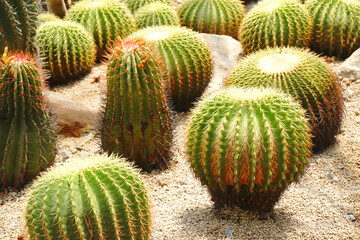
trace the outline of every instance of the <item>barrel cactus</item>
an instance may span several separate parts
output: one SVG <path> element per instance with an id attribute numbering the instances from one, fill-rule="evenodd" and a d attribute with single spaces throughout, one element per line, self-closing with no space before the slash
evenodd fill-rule
<path id="1" fill-rule="evenodd" d="M 49 71 L 51 76 L 49 80 L 49 84 L 58 83 L 63 83 L 71 80 L 88 71 L 92 67 L 95 62 L 96 54 L 96 46 L 93 37 L 79 24 L 74 22 L 59 20 L 55 21 L 51 21 L 41 24 L 38 29 L 35 37 L 36 43 L 39 48 L 39 53 L 47 70 Z"/>
<path id="2" fill-rule="evenodd" d="M 36 180 L 29 191 L 25 217 L 30 239 L 52 239 L 56 240 L 77 239 L 102 239 L 106 240 L 137 239 L 142 240 L 149 239 L 150 215 L 146 188 L 137 171 L 121 159 L 101 155 L 78 159 L 74 159 L 64 165 L 52 169 Z"/>
<path id="3" fill-rule="evenodd" d="M 171 25 L 180 25 L 180 22 L 176 12 L 173 10 L 171 6 L 161 2 L 154 2 L 146 5 L 142 7 L 136 11 L 135 16 L 136 24 L 139 29 L 148 27 L 152 26 Z"/>
<path id="4" fill-rule="evenodd" d="M 6 46 L 7 46 L 10 51 L 17 50 L 26 51 L 30 53 L 35 50 L 33 43 L 33 38 L 34 38 L 38 22 L 37 21 L 37 15 L 41 8 L 39 0 L 0 0 L 0 54 Z"/>
<path id="5" fill-rule="evenodd" d="M 239 38 L 244 48 L 246 54 L 268 47 L 281 46 L 292 46 L 305 47 L 309 45 L 312 28 L 312 20 L 304 5 L 298 1 L 290 0 L 265 0 L 261 2 L 250 11 L 242 22 L 239 33 Z"/>
<path id="6" fill-rule="evenodd" d="M 9 55 L 5 49 L 4 55 L 0 64 L 0 190 L 6 187 L 22 188 L 23 184 L 31 180 L 41 171 L 45 169 L 52 164 L 55 158 L 56 150 L 56 144 L 55 133 L 51 125 L 51 121 L 45 109 L 42 88 L 42 82 L 35 61 L 29 56 L 23 53 Z"/>
<path id="7" fill-rule="evenodd" d="M 281 88 L 280 89 L 292 95 L 299 100 L 306 111 L 306 113 L 312 127 L 313 142 L 315 151 L 321 151 L 333 143 L 335 139 L 335 134 L 339 132 L 343 111 L 343 101 L 340 87 L 338 82 L 323 60 L 314 54 L 307 50 L 297 48 L 287 47 L 262 50 L 254 53 L 239 62 L 227 79 L 226 84 L 239 87 L 251 87 L 256 86 Z"/>
<path id="8" fill-rule="evenodd" d="M 166 83 L 163 79 L 164 73 L 164 69 L 160 62 L 156 58 L 154 53 L 143 41 L 130 39 L 116 44 L 109 61 L 106 75 L 107 77 L 107 93 L 106 106 L 101 131 L 101 140 L 103 149 L 108 152 L 122 155 L 132 161 L 144 170 L 149 171 L 156 168 L 166 168 L 172 139 L 171 120 L 170 111 L 166 103 L 164 84 Z"/>
<path id="9" fill-rule="evenodd" d="M 38 17 L 39 23 L 41 24 L 45 22 L 52 21 L 60 20 L 61 19 L 57 16 L 51 13 L 45 12 L 38 15 Z"/>
<path id="10" fill-rule="evenodd" d="M 66 18 L 68 20 L 75 21 L 80 23 L 93 34 L 98 50 L 98 58 L 101 58 L 113 44 L 118 37 L 122 38 L 135 31 L 136 25 L 134 17 L 124 3 L 123 3 L 118 0 L 83 0 L 74 4 L 69 11 Z"/>
<path id="11" fill-rule="evenodd" d="M 185 0 L 180 6 L 178 11 L 181 23 L 181 25 L 188 27 L 198 32 L 228 35 L 234 38 L 238 38 L 238 32 L 240 24 L 245 14 L 245 5 L 241 1 L 237 0 Z"/>
<path id="12" fill-rule="evenodd" d="M 192 168 L 202 184 L 207 186 L 214 202 L 219 207 L 225 204 L 236 205 L 242 208 L 262 212 L 270 211 L 288 185 L 294 181 L 298 181 L 307 164 L 311 151 L 310 129 L 304 116 L 304 111 L 298 103 L 290 96 L 273 89 L 240 89 L 232 87 L 223 90 L 202 100 L 194 110 L 190 125 L 187 144 L 187 152 Z"/>
<path id="13" fill-rule="evenodd" d="M 310 1 L 306 1 L 306 7 L 309 11 L 313 19 L 313 27 L 312 40 L 310 45 L 311 49 L 319 53 L 322 53 L 331 56 L 335 56 L 341 58 L 347 58 L 356 50 L 360 47 L 360 2 L 357 0 L 312 0 Z"/>
<path id="14" fill-rule="evenodd" d="M 203 92 L 210 81 L 212 73 L 212 60 L 210 51 L 208 45 L 197 35 L 199 34 L 187 28 L 176 26 L 157 26 L 155 27 L 150 27 L 136 32 L 133 36 L 144 40 L 153 46 L 166 65 L 170 91 L 171 98 L 173 103 L 174 109 L 178 111 L 186 111 L 191 107 L 193 103 Z"/>
<path id="15" fill-rule="evenodd" d="M 161 2 L 166 4 L 171 5 L 171 4 L 170 0 L 125 0 L 125 2 L 129 9 L 134 13 L 139 9 L 144 6 L 150 3 L 157 2 Z"/>

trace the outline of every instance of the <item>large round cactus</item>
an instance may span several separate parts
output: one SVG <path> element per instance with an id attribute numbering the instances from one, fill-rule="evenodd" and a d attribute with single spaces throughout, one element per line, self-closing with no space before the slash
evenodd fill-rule
<path id="1" fill-rule="evenodd" d="M 133 161 L 144 170 L 150 171 L 155 168 L 166 168 L 172 140 L 171 120 L 170 111 L 166 105 L 164 84 L 166 84 L 163 78 L 164 74 L 164 69 L 160 62 L 156 59 L 153 51 L 141 41 L 133 39 L 129 39 L 116 45 L 109 60 L 106 76 L 107 76 L 107 95 L 106 106 L 101 131 L 101 140 L 103 149 L 108 152 L 122 155 Z"/>
<path id="2" fill-rule="evenodd" d="M 0 190 L 6 187 L 14 187 L 19 189 L 26 182 L 31 180 L 41 171 L 45 169 L 52 164 L 55 158 L 56 150 L 56 144 L 55 133 L 51 125 L 51 122 L 45 108 L 42 90 L 42 82 L 35 62 L 28 56 L 22 53 L 7 56 L 7 49 L 0 64 Z"/>
<path id="3" fill-rule="evenodd" d="M 295 48 L 275 48 L 258 51 L 252 54 L 239 62 L 227 79 L 226 85 L 231 85 L 239 87 L 251 87 L 258 86 L 279 88 L 292 95 L 300 101 L 305 109 L 311 125 L 312 129 L 314 148 L 315 152 L 321 150 L 332 144 L 335 139 L 335 134 L 339 131 L 343 113 L 342 106 L 343 108 L 342 96 L 339 84 L 332 73 L 328 68 L 325 62 L 314 54 L 306 50 Z"/>
<path id="4" fill-rule="evenodd" d="M 289 0 L 264 0 L 254 7 L 246 16 L 241 25 L 239 33 L 239 38 L 244 48 L 245 53 L 253 52 L 267 47 L 282 46 L 291 46 L 306 47 L 310 43 L 310 39 L 312 27 L 312 20 L 309 14 L 303 5 L 299 1 Z"/>
<path id="5" fill-rule="evenodd" d="M 92 67 L 95 62 L 96 54 L 96 46 L 93 37 L 79 24 L 74 22 L 59 20 L 55 21 L 51 21 L 41 24 L 37 30 L 36 37 L 36 43 L 39 48 L 39 53 L 45 65 L 45 68 L 50 71 L 51 78 L 49 79 L 49 83 L 62 83 L 73 79 L 78 76 L 87 72 Z"/>
<path id="6" fill-rule="evenodd" d="M 312 40 L 310 45 L 311 49 L 319 53 L 322 53 L 331 56 L 336 56 L 342 58 L 347 58 L 356 50 L 360 47 L 360 2 L 357 0 L 311 0 L 306 2 L 306 8 L 308 8 L 313 19 L 313 27 Z"/>
<path id="7" fill-rule="evenodd" d="M 166 4 L 171 5 L 170 0 L 125 0 L 125 2 L 129 9 L 134 13 L 139 9 L 144 6 L 150 3 L 157 2 L 161 2 Z"/>
<path id="8" fill-rule="evenodd" d="M 185 0 L 180 6 L 178 11 L 181 23 L 181 25 L 186 26 L 196 31 L 200 32 L 217 34 L 228 35 L 234 38 L 238 38 L 238 31 L 242 20 L 245 14 L 245 6 L 241 1 L 237 0 Z"/>
<path id="9" fill-rule="evenodd" d="M 170 5 L 160 2 L 154 2 L 146 5 L 138 9 L 135 14 L 135 18 L 137 26 L 139 29 L 152 26 L 171 25 L 180 25 L 180 22 L 176 12 L 172 8 Z"/>
<path id="10" fill-rule="evenodd" d="M 133 32 L 136 28 L 135 19 L 124 3 L 123 3 L 118 0 L 81 0 L 71 7 L 67 15 L 66 19 L 80 23 L 93 34 L 98 50 L 98 56 L 99 58 L 104 55 L 118 37 L 122 38 Z"/>
<path id="11" fill-rule="evenodd" d="M 194 110 L 188 135 L 187 150 L 192 168 L 203 184 L 207 186 L 215 203 L 219 206 L 226 204 L 237 205 L 242 208 L 260 211 L 270 211 L 282 193 L 291 182 L 298 181 L 299 177 L 303 172 L 311 152 L 310 129 L 304 116 L 304 111 L 299 104 L 289 96 L 272 89 L 261 89 L 257 88 L 245 90 L 234 88 L 227 88 L 201 101 Z"/>
<path id="12" fill-rule="evenodd" d="M 175 26 L 161 26 L 157 27 L 150 27 L 139 31 L 133 34 L 137 38 L 143 39 L 152 45 L 161 57 L 165 64 L 167 69 L 170 93 L 175 110 L 180 111 L 186 111 L 191 107 L 193 102 L 201 95 L 210 81 L 212 73 L 212 60 L 209 48 L 205 42 L 199 37 L 197 33 L 186 28 Z"/>
<path id="13" fill-rule="evenodd" d="M 149 238 L 150 216 L 146 189 L 138 173 L 121 159 L 102 155 L 98 156 L 92 156 L 82 159 L 74 159 L 65 165 L 54 168 L 37 179 L 31 188 L 26 208 L 26 222 L 30 238 L 40 240 L 51 239 L 55 240 L 76 239 L 100 239 L 109 240 L 132 239 L 144 240 Z"/>

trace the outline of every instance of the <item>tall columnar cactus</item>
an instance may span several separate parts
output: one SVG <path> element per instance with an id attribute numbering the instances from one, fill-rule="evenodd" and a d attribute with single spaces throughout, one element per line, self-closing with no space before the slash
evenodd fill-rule
<path id="1" fill-rule="evenodd" d="M 291 0 L 264 0 L 254 7 L 246 16 L 241 25 L 239 33 L 239 38 L 244 48 L 245 53 L 250 53 L 267 47 L 282 46 L 292 46 L 305 47 L 309 45 L 312 28 L 312 20 L 304 5 L 297 1 Z"/>
<path id="2" fill-rule="evenodd" d="M 159 61 L 155 58 L 154 53 L 144 42 L 131 38 L 116 45 L 109 61 L 107 72 L 107 95 L 106 106 L 101 131 L 101 140 L 103 149 L 108 152 L 122 155 L 133 161 L 144 170 L 149 171 L 156 168 L 166 168 L 172 140 L 171 121 L 170 111 L 167 106 L 165 96 L 163 67 Z"/>
<path id="3" fill-rule="evenodd" d="M 40 2 L 37 0 L 0 0 L 0 54 L 7 45 L 10 51 L 17 50 L 32 52 L 36 49 L 33 44 L 33 38 L 34 38 L 37 25 L 37 16 L 40 9 Z"/>
<path id="4" fill-rule="evenodd" d="M 165 3 L 166 4 L 171 5 L 171 4 L 170 0 L 125 0 L 125 2 L 129 9 L 134 13 L 139 9 L 144 6 L 150 3 L 157 2 Z"/>
<path id="5" fill-rule="evenodd" d="M 333 143 L 335 139 L 335 134 L 339 131 L 341 123 L 343 111 L 343 101 L 340 87 L 332 72 L 328 68 L 325 62 L 310 51 L 297 48 L 291 48 L 278 48 L 262 50 L 254 53 L 239 62 L 227 79 L 226 85 L 231 85 L 239 87 L 252 87 L 256 86 L 280 88 L 283 91 L 292 95 L 299 100 L 306 111 L 307 117 L 309 118 L 313 136 L 314 150 L 317 151 L 324 149 Z"/>
<path id="6" fill-rule="evenodd" d="M 51 77 L 48 83 L 61 83 L 69 81 L 82 74 L 86 73 L 92 67 L 95 62 L 96 54 L 96 46 L 93 37 L 79 24 L 74 22 L 59 20 L 55 21 L 51 21 L 41 24 L 38 29 L 35 37 L 36 43 L 39 48 L 39 53 L 45 65 L 46 69 L 50 71 Z"/>
<path id="7" fill-rule="evenodd" d="M 152 26 L 171 25 L 180 25 L 180 21 L 175 10 L 173 10 L 171 6 L 161 2 L 154 2 L 146 5 L 138 9 L 135 14 L 135 18 L 137 26 L 139 29 Z"/>
<path id="8" fill-rule="evenodd" d="M 228 88 L 201 101 L 194 110 L 188 135 L 187 150 L 192 168 L 203 184 L 207 186 L 215 203 L 219 206 L 226 204 L 232 204 L 237 205 L 244 209 L 249 209 L 259 211 L 270 211 L 282 193 L 291 182 L 298 181 L 308 161 L 311 151 L 310 129 L 304 116 L 304 111 L 299 104 L 288 95 L 272 89 L 260 89 L 256 88 L 245 90 L 234 88 Z"/>
<path id="9" fill-rule="evenodd" d="M 166 65 L 170 90 L 170 93 L 175 110 L 180 111 L 187 111 L 192 105 L 193 101 L 200 97 L 210 81 L 212 73 L 212 60 L 209 48 L 205 42 L 199 37 L 197 33 L 186 28 L 175 26 L 159 26 L 155 27 L 150 27 L 139 31 L 133 34 L 137 38 L 143 39 L 153 46 L 157 51 Z"/>
<path id="10" fill-rule="evenodd" d="M 342 58 L 348 58 L 354 51 L 360 47 L 360 2 L 357 0 L 312 0 L 305 2 L 305 5 L 313 19 L 313 27 L 312 40 L 310 45 L 311 49 L 319 53 L 322 53 L 330 56 L 334 56 Z"/>
<path id="11" fill-rule="evenodd" d="M 56 144 L 55 133 L 53 129 L 48 115 L 45 109 L 42 91 L 42 82 L 38 70 L 34 61 L 27 55 L 23 53 L 11 55 L 7 55 L 6 49 L 0 64 L 0 190 L 7 187 L 21 188 L 25 182 L 29 181 L 35 177 L 39 172 L 45 169 L 52 164 L 55 158 L 56 150 Z"/>
<path id="12" fill-rule="evenodd" d="M 242 20 L 245 14 L 245 6 L 241 1 L 237 0 L 185 0 L 180 6 L 178 11 L 181 23 L 181 25 L 186 26 L 196 31 L 200 32 L 217 34 L 228 35 L 234 38 L 238 38 L 238 31 Z"/>
<path id="13" fill-rule="evenodd" d="M 118 37 L 122 38 L 135 31 L 136 25 L 134 17 L 124 3 L 123 3 L 118 0 L 81 0 L 71 7 L 67 15 L 66 19 L 80 23 L 93 34 L 98 50 L 98 58 L 99 58 L 108 52 L 107 51 L 112 45 Z"/>
<path id="14" fill-rule="evenodd" d="M 36 180 L 30 190 L 26 210 L 26 222 L 30 239 L 44 240 L 49 239 L 58 240 L 73 239 L 102 239 L 106 240 L 137 239 L 142 240 L 149 239 L 150 215 L 146 188 L 137 171 L 120 159 L 101 155 L 92 156 L 82 159 L 74 159 L 62 166 L 54 168 Z"/>

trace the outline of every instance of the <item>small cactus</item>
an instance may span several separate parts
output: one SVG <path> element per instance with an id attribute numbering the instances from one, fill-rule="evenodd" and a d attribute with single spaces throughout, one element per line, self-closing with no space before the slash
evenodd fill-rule
<path id="1" fill-rule="evenodd" d="M 242 208 L 263 212 L 271 211 L 281 194 L 291 182 L 298 180 L 308 162 L 311 151 L 310 129 L 304 116 L 304 111 L 299 104 L 288 95 L 272 89 L 260 89 L 256 88 L 244 90 L 235 88 L 228 88 L 202 100 L 193 111 L 187 143 L 187 151 L 192 168 L 202 184 L 207 186 L 217 207 L 225 204 L 236 205 Z"/>
<path id="2" fill-rule="evenodd" d="M 61 19 L 55 15 L 51 13 L 43 12 L 45 13 L 42 13 L 38 15 L 38 19 L 40 24 L 51 21 L 56 21 Z"/>
<path id="3" fill-rule="evenodd" d="M 238 32 L 240 24 L 245 14 L 245 5 L 241 1 L 237 0 L 185 0 L 180 6 L 178 11 L 181 23 L 181 25 L 188 27 L 198 32 L 228 35 L 234 38 L 238 38 Z"/>
<path id="4" fill-rule="evenodd" d="M 150 3 L 157 2 L 165 3 L 166 4 L 171 5 L 171 4 L 170 0 L 125 0 L 125 2 L 129 9 L 134 13 L 139 9 L 144 6 Z"/>
<path id="5" fill-rule="evenodd" d="M 264 0 L 254 7 L 246 16 L 241 25 L 239 33 L 239 38 L 244 48 L 246 54 L 268 47 L 283 46 L 293 46 L 304 47 L 309 46 L 312 27 L 312 19 L 302 3 L 296 0 Z"/>
<path id="6" fill-rule="evenodd" d="M 138 28 L 139 29 L 144 28 L 152 26 L 171 25 L 180 25 L 180 22 L 176 12 L 172 9 L 172 7 L 164 3 L 160 2 L 154 2 L 146 5 L 137 10 L 135 14 L 135 18 Z"/>
<path id="7" fill-rule="evenodd" d="M 227 79 L 226 84 L 238 87 L 246 87 L 250 88 L 255 86 L 262 87 L 272 87 L 279 88 L 285 92 L 291 94 L 300 101 L 306 112 L 312 127 L 314 150 L 319 151 L 324 149 L 332 144 L 335 140 L 335 135 L 340 129 L 343 111 L 343 105 L 342 96 L 339 84 L 332 73 L 328 68 L 325 62 L 314 54 L 307 50 L 287 47 L 288 48 L 277 48 L 262 50 L 254 53 L 239 62 Z"/>
<path id="8" fill-rule="evenodd" d="M 305 5 L 313 19 L 313 27 L 312 40 L 310 45 L 311 49 L 319 53 L 325 54 L 329 56 L 335 56 L 341 58 L 347 58 L 356 50 L 360 47 L 360 2 L 357 0 L 313 0 L 309 1 L 305 1 Z"/>
<path id="9" fill-rule="evenodd" d="M 58 83 L 63 83 L 69 81 L 90 70 L 95 62 L 96 54 L 96 48 L 93 37 L 79 24 L 74 22 L 59 20 L 55 21 L 51 21 L 41 24 L 38 29 L 35 37 L 36 43 L 39 49 L 39 53 L 46 68 L 50 73 L 51 76 L 49 80 L 49 84 Z"/>
<path id="10" fill-rule="evenodd" d="M 52 164 L 55 158 L 56 150 L 56 144 L 55 133 L 51 125 L 51 121 L 45 109 L 42 88 L 42 82 L 35 62 L 29 56 L 24 53 L 19 53 L 8 56 L 6 47 L 0 66 L 0 190 L 6 187 L 13 187 L 19 189 L 27 182 L 31 180 L 41 171 L 45 169 Z"/>
<path id="11" fill-rule="evenodd" d="M 44 240 L 49 239 L 57 240 L 76 239 L 102 239 L 106 240 L 137 239 L 142 240 L 149 239 L 150 215 L 146 188 L 137 171 L 131 167 L 121 159 L 101 155 L 92 156 L 82 159 L 74 159 L 64 165 L 52 169 L 36 180 L 28 193 L 28 199 L 26 209 L 26 222 L 30 239 Z"/>
<path id="12" fill-rule="evenodd" d="M 134 17 L 124 3 L 123 3 L 118 0 L 82 0 L 73 5 L 68 12 L 66 19 L 80 23 L 91 32 L 95 40 L 98 49 L 97 57 L 100 58 L 105 55 L 118 37 L 123 38 L 136 30 L 136 25 Z"/>
<path id="13" fill-rule="evenodd" d="M 210 51 L 208 46 L 198 35 L 198 33 L 184 27 L 172 26 L 158 26 L 154 27 L 150 27 L 139 31 L 133 34 L 136 38 L 143 39 L 154 47 L 158 52 L 166 66 L 167 70 L 171 98 L 175 110 L 180 111 L 187 111 L 192 105 L 195 100 L 200 97 L 210 81 L 212 73 L 212 60 Z"/>
<path id="14" fill-rule="evenodd" d="M 106 106 L 101 131 L 101 140 L 103 149 L 108 152 L 122 155 L 133 161 L 144 170 L 149 171 L 156 168 L 166 169 L 172 140 L 171 121 L 170 111 L 165 100 L 163 65 L 155 58 L 154 53 L 143 41 L 131 39 L 116 44 L 109 61 L 106 75 L 107 77 L 107 95 Z"/>

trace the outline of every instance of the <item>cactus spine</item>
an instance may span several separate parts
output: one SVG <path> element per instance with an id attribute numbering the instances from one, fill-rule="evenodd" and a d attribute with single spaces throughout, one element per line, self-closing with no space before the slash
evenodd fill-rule
<path id="1" fill-rule="evenodd" d="M 228 35 L 234 38 L 238 38 L 238 32 L 240 24 L 245 14 L 245 6 L 241 1 L 237 0 L 185 0 L 180 6 L 178 11 L 181 22 L 181 25 L 188 27 L 198 32 Z"/>
<path id="2" fill-rule="evenodd" d="M 139 9 L 144 6 L 150 3 L 157 2 L 165 3 L 166 4 L 171 5 L 171 4 L 170 0 L 125 0 L 125 2 L 129 9 L 134 13 Z"/>
<path id="3" fill-rule="evenodd" d="M 360 26 L 359 22 L 360 10 L 360 2 L 356 0 L 313 0 L 305 2 L 305 5 L 313 19 L 313 27 L 312 40 L 310 45 L 311 49 L 319 53 L 322 53 L 330 56 L 334 56 L 342 58 L 347 58 L 356 50 L 360 47 Z"/>
<path id="4" fill-rule="evenodd" d="M 144 170 L 149 171 L 155 168 L 166 168 L 172 139 L 171 122 L 170 111 L 166 105 L 164 87 L 163 68 L 160 62 L 154 57 L 154 53 L 144 42 L 133 39 L 129 39 L 116 45 L 108 64 L 107 73 L 107 96 L 105 112 L 101 132 L 101 140 L 103 149 L 108 152 L 122 155 L 133 161 Z"/>
<path id="5" fill-rule="evenodd" d="M 52 239 L 57 240 L 74 239 L 102 239 L 106 240 L 137 239 L 144 240 L 149 238 L 150 216 L 146 189 L 138 173 L 121 159 L 102 155 L 89 157 L 82 159 L 75 159 L 44 174 L 35 181 L 29 193 L 25 217 L 30 239 Z"/>
<path id="6" fill-rule="evenodd" d="M 246 16 L 241 25 L 239 33 L 239 38 L 244 48 L 246 54 L 268 47 L 283 46 L 293 46 L 304 47 L 309 46 L 312 27 L 312 20 L 304 5 L 297 1 L 291 0 L 264 0 L 252 9 Z"/>
<path id="7" fill-rule="evenodd" d="M 56 150 L 56 146 L 55 134 L 52 128 L 49 117 L 44 108 L 44 103 L 42 91 L 42 83 L 35 63 L 25 53 L 11 55 L 7 56 L 7 50 L 6 48 L 0 67 L 0 190 L 6 187 L 13 187 L 18 189 L 22 187 L 24 183 L 32 179 L 41 171 L 45 169 L 52 164 L 55 158 Z"/>
<path id="8" fill-rule="evenodd" d="M 66 19 L 80 23 L 91 32 L 95 40 L 98 50 L 98 58 L 106 54 L 108 49 L 112 46 L 117 37 L 123 38 L 136 30 L 136 25 L 134 17 L 124 3 L 123 3 L 118 0 L 83 0 L 78 2 L 70 8 Z"/>
<path id="9" fill-rule="evenodd" d="M 210 81 L 212 73 L 212 60 L 209 48 L 205 42 L 199 37 L 197 33 L 184 27 L 172 26 L 158 26 L 154 27 L 150 27 L 139 31 L 133 34 L 136 38 L 143 39 L 150 44 L 156 49 L 166 65 L 171 97 L 175 110 L 180 111 L 187 111 L 195 100 L 200 97 Z"/>
<path id="10" fill-rule="evenodd" d="M 297 181 L 302 173 L 310 155 L 311 144 L 310 139 L 310 129 L 304 116 L 304 112 L 300 105 L 289 96 L 272 89 L 260 89 L 256 88 L 245 90 L 234 88 L 227 88 L 201 101 L 194 110 L 188 135 L 187 150 L 192 168 L 203 184 L 207 186 L 216 204 L 220 206 L 224 204 L 235 204 L 244 209 L 249 209 L 259 211 L 270 211 L 282 193 L 291 182 Z"/>
<path id="11" fill-rule="evenodd" d="M 228 78 L 226 84 L 239 87 L 254 87 L 254 86 L 279 88 L 285 92 L 290 94 L 299 100 L 306 111 L 307 117 L 309 118 L 312 129 L 314 148 L 315 151 L 320 151 L 331 145 L 335 140 L 335 134 L 339 131 L 341 123 L 343 111 L 343 102 L 340 87 L 333 74 L 328 68 L 325 62 L 309 51 L 297 48 L 276 48 L 258 51 L 252 54 L 240 61 Z"/>

